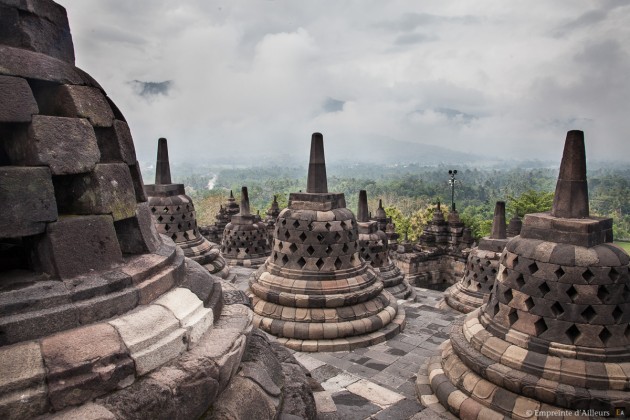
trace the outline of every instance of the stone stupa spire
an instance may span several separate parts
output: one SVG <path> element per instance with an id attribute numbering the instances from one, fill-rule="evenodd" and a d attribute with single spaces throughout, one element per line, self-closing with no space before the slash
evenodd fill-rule
<path id="1" fill-rule="evenodd" d="M 357 218 L 357 222 L 369 222 L 368 208 L 367 199 L 367 195 L 366 190 L 360 190 L 359 194 L 359 198 Z"/>
<path id="2" fill-rule="evenodd" d="M 551 215 L 555 217 L 570 218 L 585 218 L 589 217 L 588 187 L 586 172 L 586 160 L 584 139 L 584 135 L 583 131 L 573 130 L 567 133 L 559 174 L 556 187 Z"/>
<path id="3" fill-rule="evenodd" d="M 167 140 L 166 138 L 160 138 L 158 141 L 158 147 L 156 165 L 155 184 L 158 185 L 172 184 L 169 158 Z"/>
<path id="4" fill-rule="evenodd" d="M 490 238 L 493 239 L 506 239 L 506 226 L 505 205 L 505 201 L 497 201 L 495 207 L 491 233 Z"/>
<path id="5" fill-rule="evenodd" d="M 307 182 L 307 193 L 328 193 L 326 169 L 324 151 L 323 138 L 322 134 L 317 132 L 312 134 L 310 154 Z"/>
<path id="6" fill-rule="evenodd" d="M 250 210 L 250 204 L 248 194 L 248 190 L 246 186 L 243 186 L 241 192 L 241 198 L 240 213 L 238 213 L 242 216 L 247 216 L 251 215 Z"/>

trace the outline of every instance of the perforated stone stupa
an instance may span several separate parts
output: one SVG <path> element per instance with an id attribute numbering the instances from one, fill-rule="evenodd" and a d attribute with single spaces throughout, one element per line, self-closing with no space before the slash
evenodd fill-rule
<path id="1" fill-rule="evenodd" d="M 266 225 L 261 221 L 260 216 L 251 214 L 247 187 L 242 187 L 240 212 L 232 216 L 231 222 L 226 225 L 223 235 L 221 247 L 221 251 L 229 265 L 256 268 L 260 267 L 271 253 L 267 237 Z"/>
<path id="2" fill-rule="evenodd" d="M 627 409 L 630 404 L 630 280 L 628 274 L 629 255 L 612 243 L 612 219 L 589 217 L 584 138 L 582 131 L 568 132 L 551 212 L 525 215 L 521 234 L 508 242 L 500 260 L 499 271 L 487 304 L 455 323 L 449 339 L 428 367 L 431 386 L 442 405 L 463 418 L 490 418 L 497 415 L 532 419 L 536 411 L 589 410 L 614 414 L 616 408 Z"/>
<path id="3" fill-rule="evenodd" d="M 215 216 L 215 223 L 211 225 L 201 227 L 200 230 L 203 235 L 212 243 L 220 244 L 222 241 L 224 231 L 226 226 L 231 220 L 232 216 L 237 214 L 240 210 L 239 204 L 235 200 L 232 189 L 230 190 L 230 194 L 224 205 L 220 205 L 219 210 Z"/>
<path id="4" fill-rule="evenodd" d="M 447 304 L 460 312 L 468 313 L 482 305 L 485 297 L 489 295 L 493 288 L 497 273 L 499 269 L 499 259 L 508 240 L 506 233 L 505 202 L 497 201 L 495 207 L 491 234 L 481 239 L 478 246 L 472 249 L 468 257 L 465 273 L 460 281 L 445 291 L 444 297 Z"/>
<path id="5" fill-rule="evenodd" d="M 177 245 L 183 249 L 185 256 L 202 265 L 212 274 L 218 275 L 222 278 L 228 278 L 230 274 L 229 269 L 224 258 L 220 255 L 219 246 L 210 242 L 201 235 L 197 225 L 195 208 L 192 199 L 185 194 L 184 184 L 174 184 L 171 179 L 167 140 L 161 137 L 158 142 L 158 147 L 156 167 L 155 184 L 145 185 L 145 190 L 148 197 L 148 202 L 152 217 L 159 233 L 170 237 Z"/>
<path id="6" fill-rule="evenodd" d="M 336 351 L 376 344 L 398 333 L 404 325 L 404 313 L 391 294 L 383 290 L 384 286 L 371 266 L 361 258 L 359 253 L 357 223 L 352 212 L 346 208 L 344 194 L 328 192 L 322 134 L 314 133 L 312 139 L 306 193 L 291 193 L 288 208 L 282 210 L 277 222 L 271 255 L 264 265 L 250 277 L 250 288 L 254 306 L 254 323 L 265 331 L 278 337 L 280 342 L 288 347 L 303 351 Z"/>
<path id="7" fill-rule="evenodd" d="M 266 227 L 268 235 L 268 241 L 270 245 L 273 241 L 273 231 L 274 233 L 277 218 L 280 213 L 280 210 L 276 195 L 274 195 L 272 203 L 269 209 L 267 210 L 265 219 L 264 220 Z"/>
<path id="8" fill-rule="evenodd" d="M 377 226 L 379 230 L 383 231 L 386 235 L 388 240 L 388 247 L 392 247 L 396 248 L 397 244 L 397 241 L 400 236 L 395 230 L 395 225 L 393 222 L 391 217 L 388 217 L 383 206 L 382 199 L 379 199 L 379 204 L 373 219 L 377 222 Z"/>
<path id="9" fill-rule="evenodd" d="M 359 238 L 358 243 L 361 257 L 372 265 L 379 276 L 384 285 L 386 290 L 398 299 L 407 299 L 413 294 L 413 290 L 403 278 L 402 274 L 389 257 L 387 236 L 382 230 L 378 229 L 378 225 L 376 221 L 369 221 L 368 214 L 367 193 L 364 189 L 359 191 L 359 201 L 357 219 Z"/>

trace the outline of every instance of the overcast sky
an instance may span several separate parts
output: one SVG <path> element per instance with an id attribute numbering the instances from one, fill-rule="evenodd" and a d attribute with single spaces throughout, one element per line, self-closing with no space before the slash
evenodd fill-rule
<path id="1" fill-rule="evenodd" d="M 158 136 L 169 137 L 171 157 L 176 160 L 220 156 L 227 151 L 254 154 L 273 150 L 307 152 L 311 132 L 322 131 L 326 142 L 355 142 L 364 138 L 364 145 L 389 138 L 402 141 L 441 145 L 472 153 L 513 158 L 559 159 L 567 129 L 585 130 L 589 159 L 630 160 L 630 7 L 629 1 L 541 0 L 424 1 L 416 0 L 330 0 L 308 1 L 286 0 L 215 1 L 203 0 L 58 0 L 68 11 L 78 65 L 97 79 L 122 111 L 130 125 L 140 159 L 153 160 Z"/>

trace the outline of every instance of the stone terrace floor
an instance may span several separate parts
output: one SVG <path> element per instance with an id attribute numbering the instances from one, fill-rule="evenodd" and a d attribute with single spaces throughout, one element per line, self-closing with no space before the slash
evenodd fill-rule
<path id="1" fill-rule="evenodd" d="M 462 314 L 450 309 L 443 310 L 435 307 L 442 298 L 442 292 L 416 288 L 416 302 L 400 301 L 406 313 L 406 326 L 404 331 L 390 340 L 370 347 L 341 352 L 306 353 L 292 351 L 297 360 L 310 371 L 313 378 L 320 382 L 323 390 L 314 393 L 320 420 L 411 419 L 456 418 L 445 412 L 437 413 L 442 409 L 431 396 L 423 396 L 423 402 L 434 409 L 428 409 L 417 399 L 416 386 L 421 395 L 430 393 L 429 385 L 416 382 L 418 372 L 425 372 L 429 358 L 435 354 L 439 345 L 447 339 L 452 321 Z M 239 267 L 234 270 L 237 275 L 235 286 L 243 290 L 247 290 L 247 279 L 252 270 Z"/>

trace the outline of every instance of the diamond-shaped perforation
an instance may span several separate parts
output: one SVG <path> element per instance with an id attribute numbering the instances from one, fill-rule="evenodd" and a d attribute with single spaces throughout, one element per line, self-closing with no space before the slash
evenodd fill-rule
<path id="1" fill-rule="evenodd" d="M 563 267 L 559 267 L 554 273 L 556 276 L 558 280 L 565 274 L 565 271 L 561 268 Z"/>
<path id="2" fill-rule="evenodd" d="M 290 237 L 291 236 L 289 231 L 287 231 L 289 230 L 285 231 L 284 236 L 287 241 Z"/>
<path id="3" fill-rule="evenodd" d="M 508 319 L 510 326 L 513 326 L 518 320 L 519 319 L 517 310 L 513 308 L 512 308 L 509 313 L 508 315 Z"/>
<path id="4" fill-rule="evenodd" d="M 320 243 L 325 239 L 325 235 L 324 235 L 320 233 L 318 233 L 316 237 L 317 239 Z"/>
<path id="5" fill-rule="evenodd" d="M 543 297 L 548 293 L 551 291 L 551 290 L 547 283 L 545 281 L 538 286 L 538 288 L 541 293 Z"/>
<path id="6" fill-rule="evenodd" d="M 309 245 L 306 250 L 307 254 L 308 253 L 311 257 L 315 251 L 315 249 L 310 245 Z"/>
<path id="7" fill-rule="evenodd" d="M 562 306 L 559 302 L 555 302 L 551 307 L 551 310 L 554 315 L 554 316 L 558 317 L 562 315 L 564 312 L 564 310 Z"/>
<path id="8" fill-rule="evenodd" d="M 335 262 L 334 264 L 337 270 L 341 269 L 342 265 L 342 262 L 340 258 L 336 258 Z"/>
<path id="9" fill-rule="evenodd" d="M 295 243 L 291 243 L 289 247 L 289 250 L 292 252 L 290 253 L 294 253 L 298 250 L 298 246 Z"/>
<path id="10" fill-rule="evenodd" d="M 612 268 L 611 268 L 608 275 L 610 279 L 613 283 L 615 283 L 619 280 L 620 276 L 620 274 L 614 267 Z"/>
<path id="11" fill-rule="evenodd" d="M 329 231 L 332 225 L 331 224 L 327 222 L 325 225 L 326 230 L 327 230 Z"/>
<path id="12" fill-rule="evenodd" d="M 604 326 L 602 330 L 598 335 L 600 339 L 605 345 L 607 344 L 609 339 L 612 337 L 612 333 Z"/>
<path id="13" fill-rule="evenodd" d="M 534 323 L 534 327 L 536 336 L 540 336 L 542 334 L 546 331 L 547 331 L 548 327 L 546 323 L 543 318 L 540 318 L 539 320 Z"/>
<path id="14" fill-rule="evenodd" d="M 612 315 L 615 321 L 615 323 L 619 323 L 623 314 L 623 313 L 622 309 L 618 306 L 617 305 L 613 311 L 612 310 Z"/>
<path id="15" fill-rule="evenodd" d="M 498 302 L 493 306 L 492 311 L 493 317 L 497 315 L 500 309 L 499 303 Z"/>
<path id="16" fill-rule="evenodd" d="M 345 221 L 341 221 L 340 226 L 343 228 L 341 229 L 346 229 L 347 225 L 346 225 Z"/>
<path id="17" fill-rule="evenodd" d="M 306 260 L 302 257 L 301 257 L 297 260 L 297 264 L 301 267 L 299 268 L 303 268 L 306 264 Z"/>
<path id="18" fill-rule="evenodd" d="M 591 281 L 595 278 L 595 276 L 591 271 L 590 269 L 586 269 L 582 274 L 582 276 L 590 285 Z"/>
<path id="19" fill-rule="evenodd" d="M 606 303 L 609 299 L 610 297 L 610 293 L 607 287 L 603 285 L 599 285 L 597 295 L 600 300 L 602 303 Z"/>
<path id="20" fill-rule="evenodd" d="M 534 262 L 533 262 L 527 267 L 530 274 L 533 275 L 539 270 L 538 265 Z"/>
<path id="21" fill-rule="evenodd" d="M 334 239 L 335 241 L 339 241 L 341 238 L 341 234 L 339 232 L 335 232 Z"/>
<path id="22" fill-rule="evenodd" d="M 278 249 L 281 251 L 283 249 L 284 245 L 283 245 L 282 241 L 279 241 L 278 245 Z"/>
<path id="23" fill-rule="evenodd" d="M 578 328 L 574 324 L 565 331 L 566 335 L 573 344 L 574 344 L 581 334 Z"/>
<path id="24" fill-rule="evenodd" d="M 342 247 L 342 250 L 345 254 L 349 249 L 349 248 L 347 244 L 348 243 L 344 243 Z"/>
<path id="25" fill-rule="evenodd" d="M 288 263 L 289 259 L 287 255 L 283 255 L 283 256 L 281 260 L 284 266 L 285 265 Z"/>
<path id="26" fill-rule="evenodd" d="M 324 261 L 320 258 L 316 261 L 316 265 L 319 271 L 320 269 L 321 271 L 321 269 L 324 265 Z"/>
<path id="27" fill-rule="evenodd" d="M 281 223 L 279 223 L 283 226 L 286 226 L 287 221 L 285 220 L 287 219 L 283 218 L 281 219 Z"/>
<path id="28" fill-rule="evenodd" d="M 513 294 L 511 289 L 507 289 L 503 294 L 504 300 L 505 298 L 506 303 L 510 303 L 511 302 L 513 298 Z"/>
<path id="29" fill-rule="evenodd" d="M 521 275 L 520 272 L 515 281 L 519 288 L 523 288 L 523 287 L 525 284 L 525 280 L 522 274 Z"/>
<path id="30" fill-rule="evenodd" d="M 597 315 L 597 314 L 593 307 L 589 305 L 582 311 L 581 315 L 589 324 Z"/>
<path id="31" fill-rule="evenodd" d="M 300 236 L 299 234 L 299 238 L 303 243 L 307 238 L 307 236 L 305 232 L 301 232 Z"/>
<path id="32" fill-rule="evenodd" d="M 157 211 L 156 207 L 151 207 L 151 212 L 154 213 Z"/>
<path id="33" fill-rule="evenodd" d="M 531 310 L 535 305 L 534 301 L 532 297 L 528 297 L 524 302 L 524 303 L 528 310 Z"/>
<path id="34" fill-rule="evenodd" d="M 300 224 L 298 220 L 294 220 L 294 223 L 293 221 L 292 225 L 296 230 L 300 225 Z"/>
<path id="35" fill-rule="evenodd" d="M 329 245 L 328 245 L 325 251 L 326 254 L 329 255 L 333 252 L 333 248 Z"/>
<path id="36" fill-rule="evenodd" d="M 566 291 L 567 296 L 572 300 L 570 301 L 574 301 L 574 300 L 578 295 L 578 293 L 576 289 L 575 289 L 572 284 Z"/>

